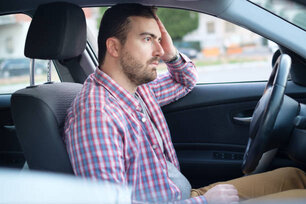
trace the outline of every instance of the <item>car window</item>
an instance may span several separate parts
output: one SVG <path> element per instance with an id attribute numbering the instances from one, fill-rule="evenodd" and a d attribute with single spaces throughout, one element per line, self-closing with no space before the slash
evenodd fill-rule
<path id="1" fill-rule="evenodd" d="M 276 44 L 256 34 L 236 25 L 209 15 L 195 12 L 177 9 L 159 8 L 158 15 L 164 24 L 171 36 L 178 50 L 186 55 L 193 60 L 198 69 L 199 75 L 198 83 L 242 82 L 255 81 L 266 81 L 272 69 L 271 64 L 272 55 L 278 47 Z M 97 38 L 101 17 L 107 8 L 86 8 L 85 12 L 88 25 Z M 159 66 L 158 72 L 162 73 L 166 71 L 166 65 L 161 62 Z"/>
<path id="2" fill-rule="evenodd" d="M 0 94 L 12 93 L 17 90 L 25 87 L 29 86 L 30 80 L 29 76 L 30 70 L 30 59 L 24 56 L 24 49 L 25 41 L 27 33 L 31 20 L 31 18 L 26 15 L 22 14 L 16 14 L 14 15 L 8 15 L 0 16 L 0 83 Z M 47 80 L 48 60 L 35 60 L 35 84 L 45 83 Z M 53 63 L 51 63 L 52 67 L 51 72 L 51 77 L 52 81 L 60 81 L 56 71 L 55 70 Z"/>
<path id="3" fill-rule="evenodd" d="M 191 32 L 184 35 L 181 41 L 188 45 L 192 45 L 198 43 L 198 47 L 192 46 L 191 48 L 196 50 L 198 54 L 194 55 L 188 54 L 194 61 L 198 69 L 199 75 L 199 83 L 239 82 L 258 81 L 266 81 L 268 78 L 272 69 L 271 64 L 272 55 L 277 48 L 278 48 L 276 44 L 250 31 L 231 23 L 206 14 L 198 14 L 199 18 L 198 27 Z"/>
<path id="4" fill-rule="evenodd" d="M 302 0 L 301 2 L 297 1 L 283 0 L 249 0 L 252 2 L 268 10 L 276 15 L 277 15 L 285 19 L 291 23 L 305 30 L 306 30 L 306 6 L 302 4 Z"/>

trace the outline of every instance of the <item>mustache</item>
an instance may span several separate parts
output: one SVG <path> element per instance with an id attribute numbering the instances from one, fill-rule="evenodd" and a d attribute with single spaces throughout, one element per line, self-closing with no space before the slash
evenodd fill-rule
<path id="1" fill-rule="evenodd" d="M 157 61 L 159 62 L 160 61 L 160 57 L 153 57 L 149 60 L 148 60 L 147 64 L 151 64 L 152 62 Z"/>

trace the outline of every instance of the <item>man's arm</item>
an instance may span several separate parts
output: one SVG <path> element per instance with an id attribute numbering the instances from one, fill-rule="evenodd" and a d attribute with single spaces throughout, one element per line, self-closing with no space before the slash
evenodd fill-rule
<path id="1" fill-rule="evenodd" d="M 127 184 L 124 165 L 123 150 L 123 143 L 121 137 L 118 132 L 117 127 L 114 123 L 108 116 L 108 114 L 98 109 L 88 109 L 80 111 L 70 126 L 68 130 L 66 128 L 66 144 L 69 155 L 75 174 L 96 179 L 115 183 L 125 185 Z"/>
<path id="2" fill-rule="evenodd" d="M 169 72 L 159 77 L 155 80 L 150 83 L 149 84 L 155 95 L 158 101 L 161 106 L 168 104 L 184 96 L 192 90 L 196 83 L 197 79 L 197 73 L 194 65 L 189 58 L 182 54 L 177 55 L 177 51 L 173 44 L 172 40 L 170 36 L 162 23 L 156 15 L 156 20 L 158 25 L 161 32 L 161 41 L 160 43 L 164 51 L 164 55 L 160 57 L 167 65 Z"/>
<path id="3" fill-rule="evenodd" d="M 181 98 L 189 93 L 194 87 L 196 83 L 197 79 L 197 72 L 193 63 L 184 55 L 180 54 L 178 59 L 170 63 L 167 63 L 168 73 L 161 75 L 155 80 L 148 84 L 153 91 L 158 101 L 160 106 L 163 106 L 168 104 Z"/>

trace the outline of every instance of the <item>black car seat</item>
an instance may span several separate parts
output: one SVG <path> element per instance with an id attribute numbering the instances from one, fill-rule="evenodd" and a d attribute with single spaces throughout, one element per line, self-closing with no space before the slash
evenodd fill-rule
<path id="1" fill-rule="evenodd" d="M 32 86 L 19 90 L 12 94 L 11 101 L 12 112 L 18 138 L 19 138 L 26 160 L 30 169 L 49 171 L 73 174 L 73 172 L 63 139 L 63 128 L 67 110 L 75 97 L 82 87 L 82 85 L 77 83 L 66 83 L 48 83 L 36 86 Z M 73 4 L 60 2 L 42 5 L 38 7 L 32 20 L 28 33 L 25 46 L 25 56 L 34 59 L 63 60 L 76 58 L 82 54 L 86 45 L 86 22 L 84 13 L 81 8 Z"/>

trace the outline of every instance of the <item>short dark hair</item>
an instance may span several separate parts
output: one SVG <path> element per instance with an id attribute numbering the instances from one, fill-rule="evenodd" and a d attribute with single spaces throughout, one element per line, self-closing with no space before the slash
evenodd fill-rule
<path id="1" fill-rule="evenodd" d="M 101 20 L 99 31 L 98 40 L 98 55 L 99 65 L 101 66 L 104 62 L 106 51 L 106 40 L 111 37 L 115 37 L 118 38 L 121 44 L 125 43 L 129 29 L 129 25 L 130 21 L 127 17 L 133 16 L 137 16 L 149 18 L 155 18 L 156 7 L 144 6 L 140 4 L 130 3 L 127 4 L 117 4 L 106 10 L 105 14 Z"/>

